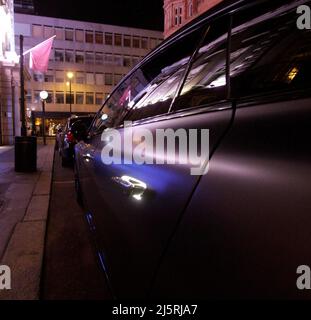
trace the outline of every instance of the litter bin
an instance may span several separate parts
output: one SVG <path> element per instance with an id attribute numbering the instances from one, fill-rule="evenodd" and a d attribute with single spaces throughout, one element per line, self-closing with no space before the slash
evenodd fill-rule
<path id="1" fill-rule="evenodd" d="M 15 137 L 15 171 L 18 172 L 35 172 L 37 169 L 37 138 L 35 137 Z"/>

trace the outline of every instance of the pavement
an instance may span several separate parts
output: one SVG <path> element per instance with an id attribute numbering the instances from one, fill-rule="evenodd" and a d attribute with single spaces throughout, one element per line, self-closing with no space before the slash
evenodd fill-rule
<path id="1" fill-rule="evenodd" d="M 0 299 L 9 300 L 34 300 L 39 299 L 45 238 L 47 220 L 51 186 L 53 164 L 54 148 L 54 140 L 48 140 L 48 144 L 44 146 L 38 142 L 37 163 L 37 172 L 33 173 L 16 173 L 14 170 L 14 147 L 0 147 L 0 256 L 0 265 L 8 265 L 11 269 L 11 274 L 12 278 L 11 282 L 12 290 L 0 290 Z"/>

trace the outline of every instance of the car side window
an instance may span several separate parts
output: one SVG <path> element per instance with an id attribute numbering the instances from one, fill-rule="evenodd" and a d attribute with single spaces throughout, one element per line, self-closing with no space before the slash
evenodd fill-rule
<path id="1" fill-rule="evenodd" d="M 240 20 L 244 20 L 248 13 L 242 12 L 233 17 L 232 44 L 232 55 L 236 55 L 231 64 L 231 73 L 232 93 L 235 98 L 274 93 L 285 92 L 292 90 L 302 89 L 307 93 L 306 89 L 311 87 L 311 34 L 310 30 L 302 30 L 298 29 L 297 24 L 298 15 L 296 11 L 298 5 L 291 3 L 286 5 L 281 5 L 273 10 L 268 11 L 251 19 L 245 23 L 240 23 Z"/>
<path id="2" fill-rule="evenodd" d="M 187 65 L 197 45 L 205 27 L 201 26 L 196 28 L 163 47 L 159 52 L 145 62 L 126 79 L 122 82 L 97 115 L 93 125 L 93 133 L 100 132 L 105 128 L 115 127 L 121 124 L 123 120 L 129 120 L 134 121 L 166 113 L 168 112 L 180 82 L 184 74 Z"/>
<path id="3" fill-rule="evenodd" d="M 229 26 L 229 17 L 225 16 L 218 19 L 210 23 L 204 40 L 192 61 L 190 70 L 180 94 L 176 99 L 173 110 L 178 110 L 206 105 L 213 102 L 222 100 L 226 98 L 226 62 L 227 42 Z"/>

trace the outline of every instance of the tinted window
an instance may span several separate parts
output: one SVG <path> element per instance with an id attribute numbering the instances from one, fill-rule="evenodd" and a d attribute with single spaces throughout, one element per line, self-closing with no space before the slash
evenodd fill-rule
<path id="1" fill-rule="evenodd" d="M 296 12 L 297 4 L 284 5 L 275 10 L 268 11 L 266 14 L 258 16 L 243 24 L 238 23 L 244 18 L 247 13 L 240 14 L 234 17 L 232 44 L 232 56 L 234 56 L 231 66 L 232 92 L 235 97 L 240 97 L 267 93 L 310 88 L 311 82 L 311 34 L 310 30 L 298 30 L 296 23 L 299 16 Z"/>
<path id="2" fill-rule="evenodd" d="M 205 38 L 191 63 L 191 68 L 188 74 L 180 95 L 176 100 L 174 106 L 174 110 L 200 106 L 213 102 L 225 99 L 226 97 L 226 63 L 227 41 L 229 25 L 229 17 L 224 17 L 209 24 Z"/>
<path id="3" fill-rule="evenodd" d="M 179 83 L 183 75 L 188 62 L 198 42 L 199 37 L 202 33 L 202 29 L 197 29 L 189 34 L 185 35 L 178 40 L 162 49 L 156 56 L 150 59 L 134 72 L 121 84 L 107 101 L 101 111 L 100 111 L 94 124 L 93 132 L 99 132 L 106 127 L 113 127 L 121 124 L 127 114 L 126 120 L 137 120 L 162 114 L 168 112 Z"/>

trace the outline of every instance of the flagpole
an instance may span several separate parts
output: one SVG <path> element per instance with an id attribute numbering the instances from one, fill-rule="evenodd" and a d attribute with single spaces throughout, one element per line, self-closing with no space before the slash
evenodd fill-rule
<path id="1" fill-rule="evenodd" d="M 23 35 L 20 35 L 20 108 L 21 132 L 21 136 L 25 137 L 27 134 L 26 126 L 25 107 L 25 93 L 24 74 L 24 62 L 23 47 L 23 43 L 24 39 Z"/>
<path id="2" fill-rule="evenodd" d="M 25 55 L 29 53 L 35 49 L 39 46 L 40 46 L 44 44 L 50 40 L 55 38 L 57 36 L 55 35 L 46 40 L 42 42 L 30 49 L 24 52 L 23 55 Z"/>

